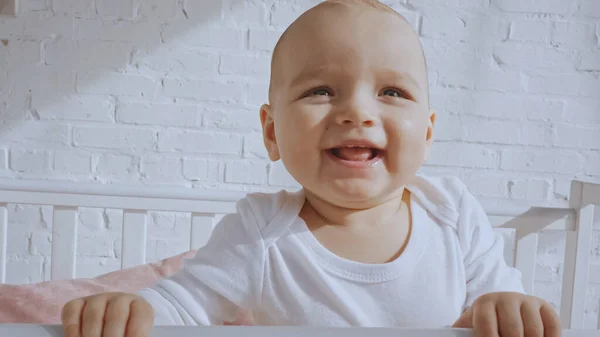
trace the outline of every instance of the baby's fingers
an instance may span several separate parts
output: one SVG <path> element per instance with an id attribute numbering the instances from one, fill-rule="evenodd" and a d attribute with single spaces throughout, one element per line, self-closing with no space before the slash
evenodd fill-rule
<path id="1" fill-rule="evenodd" d="M 522 302 L 508 299 L 503 301 L 499 301 L 496 308 L 497 312 L 499 332 L 501 337 L 523 337 L 524 335 L 523 319 L 521 316 L 521 303 Z"/>
<path id="2" fill-rule="evenodd" d="M 103 337 L 124 337 L 126 332 L 126 328 L 130 312 L 130 304 L 132 300 L 130 297 L 124 296 L 117 296 L 109 299 L 104 317 L 104 326 Z"/>
<path id="3" fill-rule="evenodd" d="M 63 308 L 61 314 L 61 318 L 64 329 L 64 333 L 66 337 L 81 337 L 81 317 L 83 309 L 85 305 L 85 301 L 82 299 L 77 299 L 67 303 Z"/>
<path id="4" fill-rule="evenodd" d="M 85 305 L 83 309 L 82 320 L 82 330 L 82 337 L 100 337 L 102 336 L 104 321 L 104 315 L 106 310 L 107 304 L 107 298 L 103 296 L 96 297 L 92 297 L 88 298 Z"/>
<path id="5" fill-rule="evenodd" d="M 498 332 L 498 325 L 495 302 L 489 301 L 484 301 L 475 307 L 473 313 L 473 328 L 475 337 L 499 337 Z"/>
<path id="6" fill-rule="evenodd" d="M 523 324 L 524 329 L 525 337 L 544 337 L 544 323 L 540 314 L 540 306 L 536 303 L 526 302 L 521 305 L 521 313 Z"/>
<path id="7" fill-rule="evenodd" d="M 544 328 L 544 337 L 560 337 L 562 334 L 562 329 L 560 319 L 551 305 L 545 302 L 540 309 L 539 313 L 543 322 Z"/>
<path id="8" fill-rule="evenodd" d="M 145 301 L 140 299 L 135 299 L 131 304 L 129 320 L 127 327 L 127 337 L 147 337 L 150 333 L 153 327 L 154 315 L 154 311 L 152 307 L 149 303 Z"/>
<path id="9" fill-rule="evenodd" d="M 463 328 L 472 329 L 473 327 L 473 308 L 471 307 L 465 311 L 453 325 L 452 328 Z"/>

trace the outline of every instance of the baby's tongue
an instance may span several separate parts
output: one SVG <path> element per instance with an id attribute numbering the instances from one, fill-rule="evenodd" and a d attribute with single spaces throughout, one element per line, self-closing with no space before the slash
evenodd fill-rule
<path id="1" fill-rule="evenodd" d="M 371 159 L 372 154 L 372 150 L 368 148 L 352 147 L 343 147 L 335 150 L 335 154 L 340 158 L 345 160 L 354 161 L 366 161 Z"/>

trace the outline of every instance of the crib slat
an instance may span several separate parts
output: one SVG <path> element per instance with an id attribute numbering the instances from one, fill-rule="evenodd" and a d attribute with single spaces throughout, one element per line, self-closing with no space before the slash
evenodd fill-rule
<path id="1" fill-rule="evenodd" d="M 215 219 L 215 214 L 207 214 L 193 213 L 192 216 L 190 242 L 190 249 L 194 250 L 203 247 L 207 243 L 210 236 L 214 227 Z"/>
<path id="2" fill-rule="evenodd" d="M 587 288 L 588 272 L 593 231 L 594 213 L 594 205 L 587 205 L 578 210 L 577 221 L 577 231 L 571 235 L 567 237 L 567 242 L 563 274 L 563 285 L 561 301 L 561 309 L 560 313 L 562 324 L 565 328 L 572 329 L 582 329 L 584 326 L 585 304 Z"/>
<path id="3" fill-rule="evenodd" d="M 574 279 L 575 267 L 576 251 L 573 247 L 577 246 L 577 232 L 567 232 L 565 240 L 565 253 L 563 271 L 563 279 L 560 312 L 561 324 L 567 329 L 571 324 L 571 314 L 573 306 L 572 300 L 573 296 Z"/>
<path id="4" fill-rule="evenodd" d="M 53 210 L 52 248 L 51 253 L 51 280 L 62 280 L 75 278 L 76 268 L 77 238 L 77 208 L 69 207 L 61 207 L 55 206 Z"/>
<path id="5" fill-rule="evenodd" d="M 596 328 L 599 332 L 600 330 L 600 309 L 597 314 L 597 328 Z"/>
<path id="6" fill-rule="evenodd" d="M 519 239 L 516 244 L 515 261 L 515 267 L 522 273 L 522 281 L 524 289 L 527 294 L 533 294 L 535 277 L 535 270 L 537 257 L 538 235 L 537 233 L 531 233 Z M 517 237 L 519 237 L 519 233 L 517 231 Z"/>
<path id="7" fill-rule="evenodd" d="M 7 205 L 5 204 L 0 204 L 0 283 L 6 283 L 6 274 L 7 252 L 7 228 L 8 230 Z"/>
<path id="8" fill-rule="evenodd" d="M 122 249 L 121 268 L 124 269 L 144 264 L 146 260 L 146 247 L 147 225 L 147 216 L 146 212 L 140 211 L 125 210 L 123 218 Z"/>
<path id="9" fill-rule="evenodd" d="M 585 182 L 584 185 L 583 197 L 587 203 L 592 204 L 598 206 L 600 206 L 600 184 L 596 183 L 593 183 Z"/>

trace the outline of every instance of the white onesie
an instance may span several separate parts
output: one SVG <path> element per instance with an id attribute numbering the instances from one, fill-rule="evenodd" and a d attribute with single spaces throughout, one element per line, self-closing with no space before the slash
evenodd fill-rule
<path id="1" fill-rule="evenodd" d="M 185 261 L 183 269 L 173 276 L 161 281 L 153 287 L 138 292 L 155 307 L 155 325 L 218 325 L 234 319 L 240 308 L 251 311 L 257 325 L 302 325 L 306 326 L 434 328 L 452 325 L 466 308 L 481 294 L 499 291 L 523 292 L 519 271 L 505 264 L 502 237 L 495 235 L 482 207 L 458 179 L 419 176 L 407 189 L 411 192 L 412 232 L 404 252 L 394 261 L 384 264 L 365 264 L 343 259 L 329 251 L 317 241 L 298 214 L 304 203 L 304 191 L 267 194 L 251 194 L 238 202 L 236 214 L 226 215 L 216 227 L 207 245 L 199 250 L 193 258 Z"/>

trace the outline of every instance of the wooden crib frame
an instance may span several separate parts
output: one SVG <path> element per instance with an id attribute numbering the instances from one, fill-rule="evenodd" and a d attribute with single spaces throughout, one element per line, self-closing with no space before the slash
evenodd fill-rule
<path id="1" fill-rule="evenodd" d="M 221 216 L 235 211 L 235 202 L 246 195 L 238 192 L 208 191 L 180 188 L 133 187 L 24 180 L 0 180 L 0 283 L 4 283 L 6 278 L 7 231 L 8 227 L 7 204 L 23 204 L 53 206 L 53 223 L 51 261 L 61 261 L 61 264 L 51 264 L 51 280 L 75 278 L 78 207 L 118 209 L 123 210 L 123 224 L 121 268 L 127 268 L 146 263 L 146 247 L 147 211 L 183 212 L 191 214 L 191 237 L 189 249 L 197 249 L 205 244 L 218 220 Z M 594 216 L 594 205 L 600 205 L 600 185 L 573 180 L 568 206 L 562 207 L 511 207 L 483 204 L 493 226 L 499 228 L 512 228 L 516 230 L 515 267 L 522 272 L 525 289 L 529 292 L 533 291 L 538 239 L 538 233 L 542 230 L 561 230 L 567 232 L 567 247 L 565 256 L 560 317 L 567 336 L 600 336 L 600 331 L 586 331 L 582 335 L 585 302 Z M 334 336 L 338 335 L 350 336 L 359 332 L 354 331 L 320 329 L 292 328 L 288 330 L 260 330 L 269 328 L 237 328 L 227 327 L 223 328 L 211 328 L 202 332 L 203 336 L 224 337 L 241 333 L 235 329 L 245 329 L 243 334 L 247 336 L 272 334 L 285 331 L 286 336 L 311 334 Z M 56 327 L 0 324 L 0 336 L 11 335 L 34 337 L 58 336 Z M 418 331 L 404 330 L 407 336 L 470 336 L 470 331 L 452 330 Z M 172 337 L 191 337 L 190 329 L 164 328 L 155 329 L 152 336 L 166 335 L 167 330 Z M 399 337 L 397 329 L 377 329 L 367 334 Z"/>

